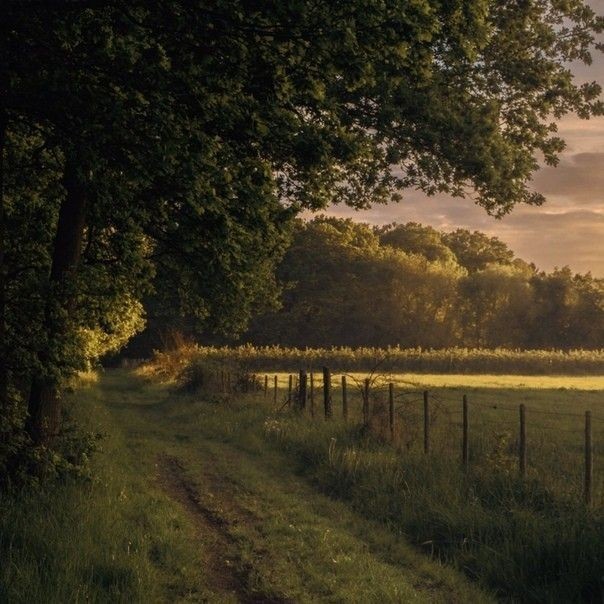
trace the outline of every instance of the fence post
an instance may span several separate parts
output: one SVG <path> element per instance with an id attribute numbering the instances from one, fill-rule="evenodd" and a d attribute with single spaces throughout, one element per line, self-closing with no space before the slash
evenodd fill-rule
<path id="1" fill-rule="evenodd" d="M 324 412 L 326 418 L 332 418 L 332 410 L 331 387 L 331 376 L 329 368 L 323 366 L 323 384 L 324 406 Z"/>
<path id="2" fill-rule="evenodd" d="M 464 469 L 467 469 L 469 461 L 469 415 L 468 402 L 467 395 L 463 394 L 463 428 L 462 451 L 462 462 Z"/>
<path id="3" fill-rule="evenodd" d="M 268 396 L 268 375 L 265 375 L 264 380 L 264 398 L 266 399 Z"/>
<path id="4" fill-rule="evenodd" d="M 429 395 L 428 391 L 423 391 L 424 413 L 424 453 L 427 454 L 430 452 L 430 429 L 429 406 Z"/>
<path id="5" fill-rule="evenodd" d="M 525 405 L 520 403 L 519 410 L 520 423 L 519 442 L 519 470 L 521 477 L 525 477 L 526 473 L 526 418 Z"/>
<path id="6" fill-rule="evenodd" d="M 278 377 L 276 374 L 274 377 L 274 392 L 273 401 L 276 405 L 277 402 L 278 388 Z"/>
<path id="7" fill-rule="evenodd" d="M 230 394 L 232 392 L 231 373 L 229 372 L 227 372 L 227 392 Z"/>
<path id="8" fill-rule="evenodd" d="M 370 384 L 370 379 L 366 378 L 364 381 L 363 400 L 363 412 L 364 424 L 367 425 L 369 424 L 370 414 L 369 404 Z"/>
<path id="9" fill-rule="evenodd" d="M 394 403 L 394 383 L 389 383 L 389 423 L 390 435 L 391 441 L 394 441 L 395 426 Z"/>
<path id="10" fill-rule="evenodd" d="M 344 420 L 348 420 L 348 411 L 347 388 L 346 377 L 344 374 L 341 379 L 342 389 L 342 411 Z"/>
<path id="11" fill-rule="evenodd" d="M 288 379 L 288 396 L 287 402 L 291 407 L 293 400 L 292 402 L 293 382 L 293 377 L 290 373 Z"/>
<path id="12" fill-rule="evenodd" d="M 592 501 L 593 466 L 592 430 L 591 421 L 591 412 L 586 410 L 585 415 L 585 469 L 584 492 L 585 505 L 590 505 Z"/>
<path id="13" fill-rule="evenodd" d="M 299 375 L 299 406 L 300 410 L 304 411 L 306 407 L 307 393 L 307 374 L 305 370 L 300 370 Z"/>
<path id="14" fill-rule="evenodd" d="M 314 417 L 315 408 L 314 401 L 314 375 L 312 371 L 310 374 L 310 411 L 311 417 L 315 418 Z"/>

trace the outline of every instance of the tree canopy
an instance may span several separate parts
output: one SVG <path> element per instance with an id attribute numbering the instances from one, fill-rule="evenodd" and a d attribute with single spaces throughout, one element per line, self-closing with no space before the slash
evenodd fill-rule
<path id="1" fill-rule="evenodd" d="M 28 417 L 28 435 L 43 444 L 58 430 L 60 388 L 67 377 L 105 351 L 122 343 L 143 324 L 139 300 L 153 285 L 153 275 L 163 275 L 163 304 L 191 314 L 208 326 L 230 332 L 240 331 L 257 310 L 275 299 L 274 265 L 285 249 L 294 216 L 300 211 L 342 202 L 357 207 L 398 198 L 409 188 L 471 196 L 490 213 L 501 216 L 517 203 L 540 204 L 544 199 L 528 185 L 540 157 L 554 165 L 563 146 L 555 131 L 555 120 L 571 110 L 586 118 L 603 111 L 598 84 L 576 84 L 568 64 L 577 59 L 588 63 L 604 21 L 580 0 L 538 0 L 503 2 L 484 0 L 346 0 L 342 2 L 207 0 L 165 2 L 161 0 L 71 0 L 10 2 L 4 4 L 0 32 L 0 400 L 5 417 Z M 393 253 L 382 249 L 385 269 Z M 13 420 L 1 430 L 15 431 Z"/>
<path id="2" fill-rule="evenodd" d="M 515 257 L 503 242 L 480 233 L 459 229 L 449 234 L 414 223 L 390 225 L 384 228 L 333 218 L 320 217 L 307 222 L 297 222 L 293 241 L 278 268 L 278 275 L 285 285 L 281 309 L 258 316 L 241 340 L 259 344 L 279 344 L 300 347 L 356 346 L 445 348 L 450 347 L 500 347 L 530 349 L 599 349 L 604 341 L 604 280 L 574 273 L 567 267 L 545 273 Z M 188 335 L 204 341 L 204 333 L 184 330 Z M 425 245 L 419 243 L 421 232 L 425 235 Z M 440 256 L 434 259 L 434 248 L 439 250 Z M 469 263 L 467 249 L 473 250 Z"/>

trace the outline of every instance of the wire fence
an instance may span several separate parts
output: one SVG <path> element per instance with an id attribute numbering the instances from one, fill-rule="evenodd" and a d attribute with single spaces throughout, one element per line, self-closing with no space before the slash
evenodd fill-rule
<path id="1" fill-rule="evenodd" d="M 604 463 L 604 407 L 583 412 L 544 408 L 545 402 L 528 400 L 517 404 L 497 400 L 497 395 L 474 392 L 470 395 L 444 388 L 425 390 L 404 386 L 383 375 L 369 374 L 364 377 L 346 373 L 332 373 L 326 367 L 320 374 L 304 371 L 284 376 L 256 376 L 256 382 L 264 392 L 264 398 L 271 401 L 279 411 L 295 410 L 315 419 L 321 418 L 364 424 L 372 433 L 402 452 L 409 451 L 422 452 L 427 455 L 445 455 L 452 459 L 458 457 L 460 465 L 467 470 L 478 468 L 488 461 L 489 467 L 508 474 L 517 473 L 528 480 L 538 480 L 558 495 L 593 506 L 604 506 L 604 476 L 598 470 Z M 567 401 L 558 401 L 558 405 L 568 405 Z"/>

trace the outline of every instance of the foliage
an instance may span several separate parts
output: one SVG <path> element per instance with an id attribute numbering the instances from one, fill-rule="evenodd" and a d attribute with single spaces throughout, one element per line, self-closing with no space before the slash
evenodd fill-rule
<path id="1" fill-rule="evenodd" d="M 369 225 L 328 217 L 319 217 L 309 221 L 296 223 L 293 241 L 278 268 L 278 275 L 284 285 L 282 308 L 257 317 L 241 340 L 261 344 L 277 344 L 302 347 L 314 346 L 489 347 L 560 349 L 582 348 L 599 349 L 604 341 L 604 280 L 585 275 L 575 275 L 566 267 L 547 274 L 519 259 L 498 239 L 460 229 L 448 234 L 414 223 L 390 225 L 372 229 Z M 194 329 L 189 333 L 204 341 Z"/>
<path id="2" fill-rule="evenodd" d="M 237 359 L 214 358 L 196 354 L 197 350 L 193 345 L 168 352 L 157 352 L 151 362 L 147 362 L 137 370 L 142 375 L 147 376 L 177 385 L 177 391 L 188 393 L 203 392 L 204 397 L 220 402 L 230 401 L 234 395 L 254 393 L 261 391 L 264 387 L 259 377 L 252 371 L 253 365 L 247 358 L 241 357 Z"/>
<path id="3" fill-rule="evenodd" d="M 278 293 L 272 272 L 288 238 L 291 219 L 303 208 L 318 209 L 334 201 L 360 207 L 398 197 L 405 187 L 461 195 L 471 190 L 487 212 L 501 216 L 518 203 L 540 204 L 544 199 L 527 185 L 541 155 L 552 165 L 563 147 L 552 120 L 574 110 L 586 118 L 603 112 L 596 83 L 576 84 L 567 65 L 572 60 L 588 61 L 604 21 L 580 1 L 505 4 L 483 0 L 400 2 L 272 2 L 268 3 L 140 0 L 123 2 L 8 2 L 0 30 L 0 232 L 0 406 L 5 409 L 11 388 L 28 408 L 27 428 L 34 441 L 50 441 L 59 428 L 60 390 L 68 378 L 108 348 L 119 346 L 142 325 L 131 311 L 152 288 L 154 274 L 161 277 L 158 306 L 189 315 L 206 329 L 239 333 L 257 310 L 272 306 Z M 388 262 L 409 264 L 412 275 L 428 274 L 444 293 L 433 303 L 421 328 L 449 323 L 441 304 L 452 281 L 439 265 L 400 257 L 381 249 L 382 270 L 388 272 Z M 83 345 L 82 334 L 95 335 Z M 397 295 L 407 297 L 399 284 Z"/>
<path id="4" fill-rule="evenodd" d="M 0 417 L 0 492 L 27 490 L 33 490 L 51 481 L 58 480 L 82 484 L 92 478 L 91 456 L 99 449 L 99 442 L 104 437 L 100 433 L 84 429 L 76 422 L 72 413 L 68 410 L 64 415 L 60 430 L 52 446 L 32 442 L 28 435 L 22 431 L 24 407 L 20 402 L 17 394 L 13 394 L 12 403 Z M 77 387 L 82 390 L 95 383 L 96 373 L 80 375 L 70 381 L 70 389 Z"/>
<path id="5" fill-rule="evenodd" d="M 120 302 L 119 308 L 110 308 L 103 318 L 104 323 L 103 328 L 99 326 L 94 329 L 82 329 L 81 334 L 82 344 L 85 350 L 84 354 L 86 359 L 98 359 L 109 354 L 120 350 L 133 336 L 145 327 L 143 305 L 138 301 L 130 298 Z"/>
<path id="6" fill-rule="evenodd" d="M 450 249 L 443 239 L 444 234 L 431 227 L 412 222 L 405 224 L 394 223 L 374 229 L 380 238 L 380 243 L 403 251 L 409 254 L 419 254 L 431 262 L 438 261 L 445 263 L 457 260 L 462 266 L 467 267 L 464 263 L 459 261 L 459 256 Z"/>
<path id="7" fill-rule="evenodd" d="M 490 264 L 510 265 L 515 255 L 505 244 L 495 237 L 489 237 L 477 231 L 471 232 L 464 229 L 457 229 L 450 233 L 442 234 L 442 241 L 453 253 L 458 263 L 469 271 L 473 272 L 486 269 Z"/>

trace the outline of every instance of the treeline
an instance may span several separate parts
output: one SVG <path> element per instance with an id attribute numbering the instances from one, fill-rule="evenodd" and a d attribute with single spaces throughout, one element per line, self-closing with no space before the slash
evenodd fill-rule
<path id="1" fill-rule="evenodd" d="M 262 345 L 278 344 L 297 347 L 346 346 L 390 346 L 444 348 L 453 346 L 558 349 L 584 348 L 599 349 L 604 345 L 604 281 L 587 274 L 574 274 L 566 267 L 547 273 L 520 259 L 499 239 L 463 229 L 445 233 L 417 223 L 397 224 L 375 227 L 345 219 L 319 217 L 307 222 L 297 221 L 292 243 L 278 269 L 278 277 L 284 285 L 281 309 L 257 317 L 243 340 Z"/>

